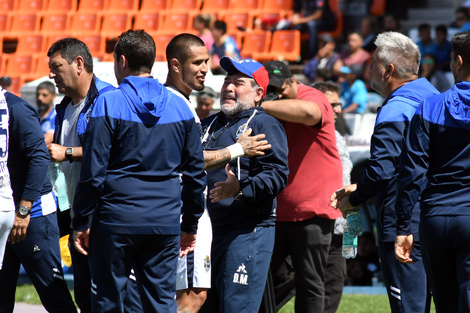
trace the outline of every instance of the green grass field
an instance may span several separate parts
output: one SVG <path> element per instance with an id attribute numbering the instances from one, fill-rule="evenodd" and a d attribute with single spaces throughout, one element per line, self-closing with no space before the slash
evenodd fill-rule
<path id="1" fill-rule="evenodd" d="M 355 295 L 345 294 L 343 296 L 337 313 L 389 313 L 390 311 L 388 300 L 386 295 L 367 295 L 359 294 Z M 17 288 L 16 297 L 16 302 L 25 302 L 31 304 L 41 304 L 38 296 L 33 286 L 31 285 L 22 285 Z M 278 313 L 294 313 L 294 299 L 293 299 L 285 305 Z M 434 305 L 432 307 L 430 312 L 435 313 Z"/>

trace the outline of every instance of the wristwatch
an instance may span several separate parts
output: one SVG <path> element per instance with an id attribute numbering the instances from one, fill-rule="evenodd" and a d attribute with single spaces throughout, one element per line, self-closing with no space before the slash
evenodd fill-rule
<path id="1" fill-rule="evenodd" d="M 73 152 L 73 148 L 72 147 L 68 147 L 67 149 L 66 147 L 66 151 L 65 153 L 67 160 L 71 163 L 73 162 L 72 157 Z"/>
<path id="2" fill-rule="evenodd" d="M 243 195 L 242 191 L 240 191 L 242 190 L 238 191 L 236 195 L 234 197 L 235 200 L 240 200 Z"/>
<path id="3" fill-rule="evenodd" d="M 19 206 L 17 210 L 17 214 L 21 217 L 23 217 L 23 218 L 28 216 L 29 215 L 31 210 L 26 206 Z"/>

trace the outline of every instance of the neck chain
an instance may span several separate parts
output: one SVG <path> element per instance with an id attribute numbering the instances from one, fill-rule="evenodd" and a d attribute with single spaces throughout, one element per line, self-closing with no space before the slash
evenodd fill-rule
<path id="1" fill-rule="evenodd" d="M 206 149 L 212 138 L 214 141 L 216 140 L 220 137 L 229 125 L 230 122 L 228 121 L 217 136 L 215 137 L 214 135 L 217 127 L 218 121 L 219 120 L 217 120 L 213 130 L 210 137 L 209 137 L 205 146 L 203 150 L 207 150 Z"/>

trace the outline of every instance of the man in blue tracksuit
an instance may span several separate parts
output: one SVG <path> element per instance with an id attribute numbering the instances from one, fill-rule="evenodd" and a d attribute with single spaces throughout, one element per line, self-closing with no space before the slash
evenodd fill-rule
<path id="1" fill-rule="evenodd" d="M 470 178 L 470 115 L 468 110 L 470 101 L 470 30 L 456 34 L 451 40 L 452 49 L 450 66 L 456 82 L 456 86 L 441 94 L 428 98 L 421 104 L 411 122 L 399 174 L 398 199 L 396 205 L 397 223 L 396 254 L 400 261 L 406 263 L 416 262 L 414 255 L 413 240 L 415 236 L 414 225 L 410 221 L 415 212 L 413 208 L 419 200 L 421 205 L 421 217 L 419 232 L 423 261 L 430 284 L 437 312 L 470 312 L 470 306 Z M 423 178 L 427 178 L 427 183 L 424 187 L 420 182 Z"/>
<path id="2" fill-rule="evenodd" d="M 267 71 L 260 63 L 249 59 L 237 62 L 225 56 L 220 63 L 223 69 L 228 72 L 221 90 L 221 112 L 202 121 L 203 131 L 203 148 L 208 151 L 221 149 L 234 143 L 250 127 L 255 135 L 263 133 L 273 148 L 264 151 L 266 155 L 249 158 L 240 157 L 230 162 L 225 168 L 221 167 L 208 171 L 208 189 L 210 193 L 207 205 L 211 219 L 213 232 L 212 253 L 212 281 L 207 300 L 199 312 L 222 312 L 227 313 L 258 312 L 262 298 L 274 244 L 276 197 L 286 186 L 288 174 L 287 156 L 288 152 L 286 135 L 282 126 L 276 119 L 265 113 L 263 109 L 257 106 L 265 95 L 269 80 Z"/>
<path id="3" fill-rule="evenodd" d="M 6 91 L 5 96 L 10 115 L 9 132 L 10 136 L 8 165 L 15 204 L 17 209 L 14 225 L 6 248 L 3 267 L 0 271 L 0 312 L 13 312 L 18 275 L 21 263 L 36 289 L 45 308 L 49 312 L 77 312 L 64 279 L 61 265 L 59 239 L 59 231 L 57 222 L 55 197 L 52 192 L 52 186 L 47 175 L 47 169 L 50 163 L 49 156 L 42 132 L 37 111 L 24 100 Z"/>
<path id="4" fill-rule="evenodd" d="M 193 115 L 183 99 L 169 91 L 150 75 L 155 58 L 155 46 L 152 37 L 143 31 L 128 30 L 120 35 L 114 51 L 116 79 L 120 85 L 118 89 L 103 94 L 98 97 L 89 117 L 89 123 L 84 136 L 84 154 L 80 180 L 73 206 L 74 214 L 73 223 L 75 247 L 81 252 L 89 255 L 92 284 L 92 311 L 101 313 L 108 312 L 123 312 L 123 293 L 132 267 L 134 267 L 144 312 L 176 312 L 176 269 L 178 256 L 194 250 L 198 218 L 203 214 L 203 192 L 205 185 L 204 161 L 200 138 Z M 180 187 L 180 174 L 184 186 Z"/>
<path id="5" fill-rule="evenodd" d="M 65 38 L 54 43 L 47 52 L 50 59 L 50 76 L 56 83 L 60 93 L 66 95 L 56 107 L 55 129 L 53 143 L 47 146 L 53 162 L 61 162 L 66 181 L 67 193 L 70 204 L 73 203 L 82 165 L 82 157 L 83 135 L 86 129 L 89 115 L 98 95 L 116 89 L 111 85 L 98 79 L 93 73 L 93 59 L 85 43 L 75 38 Z M 74 294 L 78 306 L 83 313 L 91 313 L 91 282 L 88 258 L 76 250 L 72 243 L 70 249 L 72 259 L 74 279 Z M 125 311 L 130 313 L 141 312 L 141 308 L 135 280 L 130 279 L 126 294 L 127 301 Z M 62 234 L 71 233 L 69 216 L 72 212 L 65 208 L 59 208 L 64 212 L 60 212 L 59 220 L 64 223 L 60 225 Z M 71 244 L 72 235 L 68 240 Z"/>
<path id="6" fill-rule="evenodd" d="M 386 98 L 378 112 L 371 142 L 371 156 L 365 172 L 361 179 L 356 184 L 350 185 L 336 192 L 332 197 L 332 205 L 340 208 L 344 215 L 348 211 L 356 209 L 369 198 L 375 197 L 375 203 L 377 211 L 377 225 L 379 252 L 381 268 L 388 294 L 392 312 L 421 312 L 429 311 L 430 298 L 428 297 L 425 271 L 421 261 L 421 253 L 419 247 L 419 238 L 416 242 L 415 257 L 415 265 L 404 265 L 396 260 L 394 252 L 394 243 L 396 235 L 396 217 L 394 208 L 396 199 L 398 171 L 400 157 L 410 122 L 420 102 L 431 96 L 439 93 L 425 78 L 417 79 L 420 57 L 419 49 L 409 38 L 399 33 L 387 32 L 378 36 L 375 42 L 377 48 L 370 66 L 371 86 Z M 417 228 L 419 221 L 419 208 L 416 208 L 413 220 L 413 234 L 417 234 Z"/>

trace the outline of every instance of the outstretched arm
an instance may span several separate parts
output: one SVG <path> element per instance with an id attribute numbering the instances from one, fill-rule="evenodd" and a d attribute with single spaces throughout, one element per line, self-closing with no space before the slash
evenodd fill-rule
<path id="1" fill-rule="evenodd" d="M 233 150 L 229 147 L 214 151 L 204 151 L 205 170 L 210 170 L 224 165 L 239 156 L 251 157 L 256 156 L 261 156 L 265 154 L 263 151 L 272 147 L 271 146 L 266 139 L 264 141 L 265 135 L 261 134 L 254 136 L 250 136 L 252 129 L 250 128 L 238 139 L 236 145 L 240 145 L 234 148 L 236 152 L 237 148 L 240 152 L 240 154 L 243 149 L 243 154 L 237 155 L 231 155 Z"/>
<path id="2" fill-rule="evenodd" d="M 318 124 L 321 120 L 322 116 L 322 112 L 318 104 L 312 101 L 297 99 L 287 99 L 283 100 L 270 101 L 262 102 L 262 108 L 269 114 L 281 120 L 291 122 L 304 124 L 308 126 L 313 126 Z"/>

